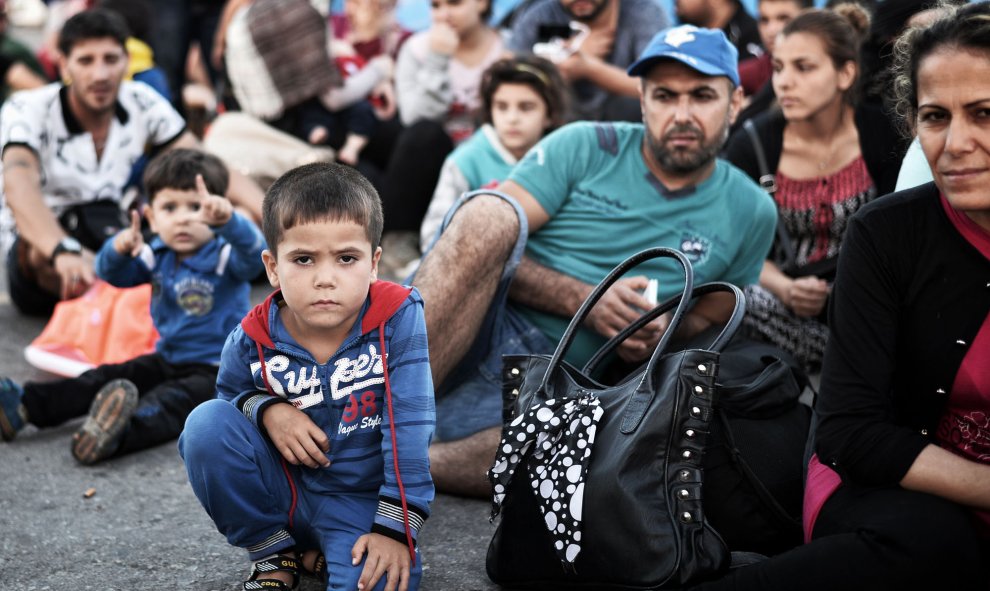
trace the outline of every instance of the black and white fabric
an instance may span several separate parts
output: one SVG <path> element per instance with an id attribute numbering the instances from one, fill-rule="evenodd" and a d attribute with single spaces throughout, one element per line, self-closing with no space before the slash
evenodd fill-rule
<path id="1" fill-rule="evenodd" d="M 499 514 L 508 486 L 521 462 L 525 461 L 527 475 L 536 496 L 548 530 L 553 538 L 556 552 L 563 563 L 572 565 L 581 550 L 581 527 L 584 486 L 598 423 L 604 412 L 595 394 L 587 393 L 577 398 L 551 399 L 532 407 L 505 426 L 497 457 L 489 473 L 494 495 L 491 521 Z"/>

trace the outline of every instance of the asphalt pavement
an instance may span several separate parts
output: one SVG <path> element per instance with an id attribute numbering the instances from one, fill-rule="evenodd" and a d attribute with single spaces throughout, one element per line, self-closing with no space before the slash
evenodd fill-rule
<path id="1" fill-rule="evenodd" d="M 12 591 L 103 591 L 164 590 L 235 591 L 250 571 L 245 552 L 229 546 L 194 497 L 174 442 L 90 467 L 78 465 L 70 454 L 69 439 L 82 419 L 41 431 L 29 426 L 11 443 L 0 442 L 0 589 Z M 438 495 L 420 538 L 424 564 L 423 591 L 498 590 L 485 576 L 484 558 L 493 527 L 488 521 L 489 502 Z M 19 316 L 7 300 L 5 286 L 0 284 L 0 373 L 16 380 L 53 379 L 24 362 L 23 349 L 43 328 L 43 321 Z M 258 302 L 267 290 L 257 286 L 252 293 Z M 304 591 L 314 591 L 319 587 L 306 583 Z"/>

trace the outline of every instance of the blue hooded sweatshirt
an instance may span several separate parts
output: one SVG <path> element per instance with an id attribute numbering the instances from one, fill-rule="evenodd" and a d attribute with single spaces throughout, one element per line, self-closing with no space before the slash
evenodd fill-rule
<path id="1" fill-rule="evenodd" d="M 154 324 L 160 335 L 156 350 L 170 364 L 188 363 L 219 364 L 221 351 L 226 337 L 250 308 L 250 281 L 264 270 L 261 253 L 266 247 L 265 240 L 255 225 L 235 212 L 227 223 L 214 229 L 216 236 L 191 256 L 179 262 L 175 253 L 158 238 L 145 245 L 137 257 L 118 254 L 113 246 L 113 237 L 104 243 L 96 259 L 96 273 L 100 278 L 117 287 L 130 287 L 150 282 L 152 286 L 151 313 Z"/>
<path id="2" fill-rule="evenodd" d="M 373 282 L 361 313 L 337 352 L 322 366 L 290 336 L 280 318 L 281 293 L 277 291 L 252 310 L 226 340 L 218 376 L 218 398 L 230 401 L 263 433 L 262 413 L 274 403 L 288 402 L 304 412 L 328 435 L 330 467 L 316 469 L 300 466 L 297 483 L 290 478 L 290 486 L 314 493 L 377 493 L 379 502 L 372 530 L 408 545 L 413 556 L 415 540 L 430 511 L 434 488 L 429 469 L 428 449 L 435 423 L 434 393 L 428 355 L 423 302 L 417 290 L 383 281 Z"/>

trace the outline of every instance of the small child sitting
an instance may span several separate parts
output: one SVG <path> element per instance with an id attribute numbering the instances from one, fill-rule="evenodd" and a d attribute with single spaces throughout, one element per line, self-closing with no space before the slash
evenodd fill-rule
<path id="1" fill-rule="evenodd" d="M 270 187 L 263 205 L 263 228 L 269 247 L 263 255 L 269 280 L 277 290 L 247 316 L 226 340 L 217 382 L 218 399 L 204 403 L 189 416 L 178 445 L 194 492 L 230 544 L 246 549 L 255 566 L 243 589 L 295 589 L 301 572 L 323 579 L 328 589 L 417 589 L 422 571 L 414 543 L 435 495 L 427 456 L 436 418 L 422 299 L 415 289 L 376 280 L 383 220 L 380 200 L 370 182 L 353 169 L 333 163 L 315 163 L 289 171 Z"/>
<path id="2" fill-rule="evenodd" d="M 106 241 L 96 257 L 96 274 L 118 288 L 152 283 L 151 316 L 160 336 L 155 352 L 120 364 L 99 366 L 72 379 L 49 382 L 27 382 L 21 387 L 5 377 L 0 382 L 0 435 L 9 442 L 28 422 L 42 428 L 58 425 L 89 410 L 88 418 L 72 438 L 72 454 L 80 463 L 89 464 L 152 446 L 178 437 L 187 415 L 200 403 L 214 397 L 217 370 L 224 338 L 249 308 L 249 281 L 261 272 L 264 240 L 254 224 L 234 212 L 224 195 L 228 184 L 228 171 L 217 158 L 195 150 L 173 149 L 155 158 L 147 168 L 144 179 L 151 201 L 145 215 L 158 237 L 146 245 L 141 235 L 139 213 L 132 211 L 132 226 Z"/>
<path id="3" fill-rule="evenodd" d="M 485 124 L 467 140 L 458 146 L 445 161 L 427 212 L 421 225 L 420 240 L 422 252 L 426 252 L 449 209 L 464 192 L 485 188 L 493 188 L 508 176 L 515 163 L 544 136 L 564 123 L 566 115 L 565 85 L 556 66 L 545 59 L 533 56 L 521 56 L 501 60 L 491 65 L 483 75 L 480 90 Z"/>
<path id="4" fill-rule="evenodd" d="M 290 110 L 296 121 L 292 134 L 314 145 L 338 145 L 336 160 L 354 167 L 357 163 L 361 152 L 367 145 L 378 124 L 377 101 L 382 100 L 372 90 L 366 98 L 332 109 L 327 104 L 335 101 L 334 93 L 348 95 L 355 92 L 352 88 L 365 88 L 369 81 L 377 78 L 377 74 L 367 75 L 362 71 L 370 65 L 354 53 L 342 53 L 333 57 L 334 65 L 343 81 L 343 86 L 331 90 L 320 97 L 308 100 Z M 383 68 L 391 70 L 391 57 L 377 57 L 370 71 Z M 347 86 L 353 80 L 352 87 Z M 333 45 L 339 49 L 341 45 Z"/>

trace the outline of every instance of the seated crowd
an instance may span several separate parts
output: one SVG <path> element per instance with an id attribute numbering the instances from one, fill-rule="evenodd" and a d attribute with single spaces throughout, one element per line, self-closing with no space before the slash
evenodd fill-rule
<path id="1" fill-rule="evenodd" d="M 502 355 L 551 353 L 588 294 L 620 261 L 651 246 L 680 249 L 693 265 L 695 282 L 730 282 L 746 292 L 745 338 L 771 343 L 797 372 L 821 376 L 805 495 L 805 544 L 699 585 L 701 589 L 887 589 L 985 584 L 990 481 L 985 420 L 990 393 L 990 199 L 985 176 L 990 168 L 990 4 L 912 0 L 813 7 L 811 0 L 758 0 L 754 19 L 737 0 L 676 0 L 676 27 L 656 0 L 536 0 L 521 3 L 504 21 L 492 24 L 493 0 L 430 0 L 430 26 L 414 33 L 397 21 L 395 0 L 345 0 L 339 15 L 308 0 L 228 0 L 182 15 L 164 2 L 64 1 L 39 60 L 0 28 L 2 191 L 0 234 L 10 301 L 21 313 L 45 317 L 101 280 L 119 287 L 152 284 L 151 320 L 160 337 L 154 353 L 50 383 L 0 381 L 0 435 L 9 442 L 29 425 L 44 429 L 86 415 L 72 439 L 72 456 L 88 465 L 177 438 L 194 490 L 218 528 L 256 564 L 246 588 L 290 589 L 308 572 L 337 587 L 416 588 L 423 572 L 414 543 L 435 491 L 483 498 L 502 431 Z M 671 262 L 650 261 L 612 286 L 587 317 L 565 359 L 579 368 L 604 344 L 660 301 L 680 293 L 681 274 Z M 727 322 L 735 301 L 723 292 L 695 301 L 674 335 L 683 341 Z M 635 367 L 651 356 L 671 320 L 663 314 L 620 343 L 613 366 Z M 252 311 L 249 284 L 265 277 L 278 291 Z M 925 183 L 893 195 L 899 174 Z M 181 22 L 180 42 L 151 25 Z M 257 498 L 290 503 L 289 520 Z M 253 485 L 230 485 L 244 470 L 260 475 Z M 345 510 L 320 511 L 328 498 Z"/>

